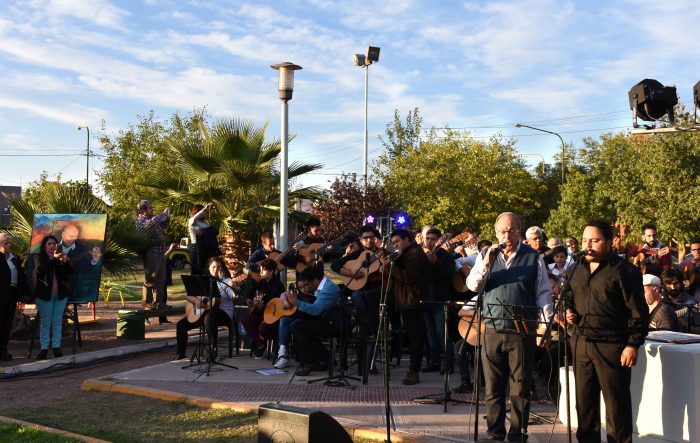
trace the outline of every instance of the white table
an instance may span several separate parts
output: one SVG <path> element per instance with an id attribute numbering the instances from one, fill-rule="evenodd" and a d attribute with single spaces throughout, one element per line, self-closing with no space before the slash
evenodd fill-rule
<path id="1" fill-rule="evenodd" d="M 691 443 L 700 442 L 700 344 L 671 344 L 648 341 L 639 350 L 637 365 L 632 369 L 631 393 L 634 422 L 635 442 L 656 443 L 678 442 Z M 572 427 L 577 427 L 575 389 L 575 380 L 573 370 L 569 369 Z M 564 388 L 565 368 L 560 368 L 560 381 L 562 388 L 560 399 L 560 420 L 566 425 L 566 400 Z M 605 441 L 605 408 L 601 394 L 601 406 L 602 440 Z"/>

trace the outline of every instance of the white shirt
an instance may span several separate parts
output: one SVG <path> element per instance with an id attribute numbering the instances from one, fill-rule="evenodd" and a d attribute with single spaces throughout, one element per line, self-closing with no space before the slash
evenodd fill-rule
<path id="1" fill-rule="evenodd" d="M 536 288 L 536 306 L 541 309 L 545 317 L 543 321 L 549 321 L 553 315 L 552 304 L 552 293 L 547 274 L 547 268 L 541 256 L 538 260 L 538 272 L 535 286 Z M 478 254 L 476 262 L 467 279 L 467 286 L 469 290 L 479 293 L 488 279 L 489 270 L 483 262 L 482 254 Z M 505 269 L 509 269 L 522 244 L 518 243 L 516 249 L 505 262 Z M 500 251 L 501 258 L 505 260 L 505 255 Z"/>
<path id="2" fill-rule="evenodd" d="M 11 286 L 17 286 L 18 284 L 18 271 L 16 267 L 12 261 L 13 256 L 14 257 L 12 253 L 9 253 L 5 255 L 8 266 L 10 270 L 11 278 Z"/>
<path id="3" fill-rule="evenodd" d="M 219 309 L 223 310 L 230 317 L 228 318 L 233 318 L 234 306 L 234 300 L 235 296 L 232 288 L 226 285 L 231 285 L 232 279 L 228 278 L 225 278 L 222 280 L 224 283 L 217 281 L 217 286 L 221 297 L 219 307 Z"/>
<path id="4" fill-rule="evenodd" d="M 200 219 L 205 215 L 206 208 L 204 208 L 188 219 L 188 230 L 191 244 L 196 244 L 196 235 L 200 233 L 202 229 L 206 228 L 210 225 Z"/>

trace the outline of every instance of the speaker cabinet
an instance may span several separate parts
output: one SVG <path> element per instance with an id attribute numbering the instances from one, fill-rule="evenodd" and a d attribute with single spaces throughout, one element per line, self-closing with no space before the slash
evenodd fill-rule
<path id="1" fill-rule="evenodd" d="M 258 443 L 352 443 L 352 439 L 341 425 L 329 415 L 321 411 L 311 411 L 306 409 L 274 403 L 269 403 L 260 406 L 258 416 Z"/>

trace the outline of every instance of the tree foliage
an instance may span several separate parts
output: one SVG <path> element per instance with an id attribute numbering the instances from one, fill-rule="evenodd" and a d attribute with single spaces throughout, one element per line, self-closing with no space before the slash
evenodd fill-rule
<path id="1" fill-rule="evenodd" d="M 558 209 L 552 213 L 545 227 L 556 235 L 579 235 L 587 219 L 597 217 L 613 221 L 618 220 L 624 225 L 630 225 L 633 233 L 639 233 L 642 225 L 651 222 L 657 225 L 661 238 L 666 240 L 674 238 L 683 243 L 700 234 L 700 134 L 687 132 L 636 136 L 627 136 L 623 134 L 609 134 L 602 136 L 600 140 L 586 139 L 583 152 L 581 172 L 567 181 L 562 192 L 562 200 Z"/>
<path id="2" fill-rule="evenodd" d="M 330 187 L 330 193 L 314 206 L 314 214 L 320 218 L 326 235 L 330 239 L 338 237 L 349 230 L 354 231 L 362 225 L 367 214 L 373 214 L 377 216 L 393 215 L 396 208 L 395 204 L 381 184 L 377 183 L 368 184 L 367 191 L 365 195 L 363 181 L 358 181 L 357 174 L 346 174 L 336 178 Z"/>
<path id="3" fill-rule="evenodd" d="M 248 120 L 235 118 L 221 119 L 209 124 L 205 111 L 196 111 L 184 117 L 175 114 L 166 124 L 156 121 L 152 113 L 113 139 L 104 139 L 108 156 L 100 178 L 103 188 L 120 212 L 131 211 L 140 198 L 148 198 L 157 202 L 159 207 L 169 206 L 173 209 L 175 225 L 179 225 L 183 235 L 189 207 L 193 204 L 212 202 L 217 204 L 218 212 L 212 215 L 223 231 L 239 231 L 249 240 L 257 237 L 263 229 L 271 227 L 279 215 L 279 156 L 281 149 L 280 139 L 266 139 L 267 124 L 260 125 Z M 291 179 L 316 169 L 321 165 L 294 163 L 287 170 Z M 318 196 L 318 190 L 312 187 L 292 189 L 289 193 L 290 202 L 303 198 Z M 302 216 L 291 211 L 291 218 Z"/>
<path id="4" fill-rule="evenodd" d="M 387 190 L 418 224 L 432 224 L 444 230 L 460 230 L 466 225 L 474 226 L 488 236 L 493 236 L 493 222 L 498 214 L 504 211 L 514 211 L 526 220 L 532 220 L 541 208 L 545 189 L 537 186 L 537 181 L 526 168 L 526 164 L 514 148 L 514 142 L 494 137 L 486 141 L 476 140 L 467 133 L 450 130 L 442 132 L 433 129 L 428 132 L 427 137 L 414 147 L 408 146 L 401 156 L 392 159 L 380 157 L 377 172 Z"/>

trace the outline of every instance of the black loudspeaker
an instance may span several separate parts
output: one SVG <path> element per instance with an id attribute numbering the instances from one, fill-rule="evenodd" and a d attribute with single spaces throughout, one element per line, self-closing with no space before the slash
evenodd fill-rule
<path id="1" fill-rule="evenodd" d="M 352 443 L 352 439 L 341 425 L 329 415 L 321 411 L 311 411 L 306 409 L 274 403 L 260 405 L 258 415 L 258 443 Z"/>

